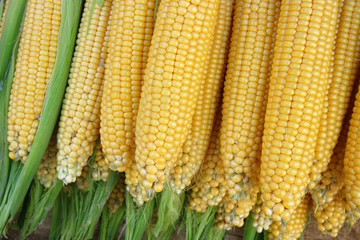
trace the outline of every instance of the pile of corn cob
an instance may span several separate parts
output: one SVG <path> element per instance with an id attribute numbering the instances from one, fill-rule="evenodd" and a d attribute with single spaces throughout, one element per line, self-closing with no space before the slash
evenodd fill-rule
<path id="1" fill-rule="evenodd" d="M 335 238 L 346 220 L 352 227 L 360 216 L 360 95 L 357 77 L 360 60 L 360 1 L 351 0 L 84 0 L 0 0 L 0 73 L 1 127 L 0 152 L 0 229 L 2 234 L 15 223 L 22 228 L 22 239 L 31 233 L 53 207 L 53 221 L 50 239 L 90 239 L 102 212 L 100 239 L 113 239 L 122 219 L 126 213 L 126 239 L 140 239 L 146 229 L 147 239 L 169 239 L 182 215 L 186 226 L 187 239 L 221 239 L 228 229 L 242 226 L 252 210 L 251 224 L 245 229 L 260 232 L 267 231 L 269 239 L 296 239 L 300 237 L 311 211 L 317 220 L 319 230 Z M 39 215 L 35 212 L 39 205 L 44 208 Z"/>

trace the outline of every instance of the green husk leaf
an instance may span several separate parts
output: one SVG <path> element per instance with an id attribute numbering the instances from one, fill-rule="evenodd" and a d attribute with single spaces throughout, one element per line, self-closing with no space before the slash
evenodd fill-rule
<path id="1" fill-rule="evenodd" d="M 8 7 L 1 35 L 0 36 L 0 87 L 5 75 L 7 70 L 8 64 L 12 55 L 13 51 L 19 32 L 19 28 L 23 18 L 17 16 L 24 16 L 24 11 L 26 4 L 27 0 L 11 0 Z"/>
<path id="2" fill-rule="evenodd" d="M 24 222 L 21 229 L 21 239 L 25 239 L 29 235 L 37 228 L 38 224 L 42 222 L 45 218 L 48 213 L 52 208 L 54 204 L 56 199 L 60 192 L 62 188 L 62 181 L 57 181 L 51 188 L 47 189 L 43 186 L 36 177 L 34 180 L 33 186 L 30 191 L 30 205 L 28 209 L 26 209 L 26 213 L 25 217 Z"/>
<path id="3" fill-rule="evenodd" d="M 5 0 L 0 0 L 0 24 L 1 24 L 3 13 L 4 12 Z"/>
<path id="4" fill-rule="evenodd" d="M 69 72 L 79 21 L 80 15 L 82 8 L 82 0 L 70 0 L 66 1 L 62 1 L 61 20 L 56 58 L 54 67 L 48 84 L 38 129 L 30 152 L 26 164 L 20 170 L 14 181 L 7 185 L 9 195 L 4 199 L 0 207 L 0 230 L 3 230 L 6 224 L 10 218 L 14 218 L 19 210 L 31 183 L 30 179 L 34 177 L 43 155 L 46 149 L 59 114 Z M 2 42 L 4 34 L 2 34 L 0 41 L 0 46 L 3 46 Z M 13 17 L 18 15 L 9 13 L 6 15 Z M 0 79 L 2 72 L 2 68 L 0 64 Z M 11 1 L 10 6 L 16 1 Z M 0 56 L 2 48 L 0 48 Z M 8 23 L 5 20 L 5 25 Z"/>
<path id="5" fill-rule="evenodd" d="M 226 232 L 227 231 L 223 229 L 221 230 L 216 229 L 215 224 L 213 224 L 213 225 L 210 229 L 207 235 L 207 240 L 223 240 L 225 236 Z"/>
<path id="6" fill-rule="evenodd" d="M 172 234 L 175 230 L 183 211 L 184 202 L 185 198 L 185 190 L 180 195 L 170 189 L 169 185 L 166 184 L 165 188 L 163 190 L 160 194 L 157 204 L 157 220 L 152 233 L 153 236 L 148 239 L 162 239 L 166 240 L 170 238 Z"/>
<path id="7" fill-rule="evenodd" d="M 186 240 L 203 240 L 207 239 L 207 234 L 210 230 L 210 228 L 214 226 L 215 222 L 215 216 L 217 208 L 217 206 L 212 206 L 207 209 L 204 213 L 201 213 L 188 209 L 185 210 L 186 232 Z"/>
<path id="8" fill-rule="evenodd" d="M 153 16 L 155 22 L 156 21 L 156 17 L 159 5 L 161 0 L 155 0 L 155 5 L 154 12 Z"/>
<path id="9" fill-rule="evenodd" d="M 74 219 L 69 216 L 70 214 L 74 217 L 75 214 L 69 206 L 71 206 L 70 197 L 70 193 L 65 191 L 63 188 L 55 202 L 54 206 L 52 210 L 52 216 L 50 230 L 49 239 L 52 240 L 59 240 L 63 229 L 65 229 L 67 225 L 68 227 L 69 225 L 68 232 L 73 235 L 75 231 L 74 223 Z M 70 223 L 68 221 L 69 219 Z"/>
<path id="10" fill-rule="evenodd" d="M 122 221 L 126 211 L 126 207 L 124 203 L 115 213 L 111 213 L 108 207 L 109 206 L 105 206 L 102 213 L 102 217 L 99 236 L 99 240 L 107 240 L 114 239 L 119 226 Z"/>
<path id="11" fill-rule="evenodd" d="M 150 220 L 154 210 L 155 204 L 155 198 L 144 204 L 138 208 L 136 207 L 130 194 L 127 190 L 125 195 L 126 211 L 126 223 L 125 240 L 140 240 L 142 237 Z"/>
<path id="12" fill-rule="evenodd" d="M 16 16 L 23 16 L 22 18 L 17 18 L 21 20 L 20 22 L 16 21 L 16 22 L 11 21 L 11 19 L 6 22 L 7 28 L 11 30 L 14 35 L 5 37 L 3 33 L 0 37 L 0 71 L 5 71 L 4 75 L 0 75 L 0 145 L 0 196 L 1 202 L 4 197 L 10 172 L 10 160 L 8 151 L 7 132 L 7 117 L 9 102 L 10 93 L 11 89 L 12 81 L 15 71 L 16 58 L 20 40 L 22 29 L 22 25 L 24 17 L 24 11 L 26 3 L 26 0 L 24 3 L 17 1 L 19 5 L 13 5 L 9 6 L 8 11 L 10 10 L 14 13 L 19 14 Z M 6 56 L 6 53 L 1 50 L 7 46 L 11 51 L 10 56 Z M 7 25 L 12 25 L 10 29 Z"/>
<path id="13" fill-rule="evenodd" d="M 110 171 L 109 177 L 106 182 L 102 181 L 94 182 L 90 183 L 91 185 L 89 193 L 82 193 L 87 195 L 84 197 L 86 198 L 85 203 L 82 207 L 81 215 L 77 215 L 78 219 L 76 225 L 79 226 L 73 239 L 91 239 L 95 230 L 96 226 L 106 202 L 115 186 L 122 175 L 116 172 Z"/>
<path id="14" fill-rule="evenodd" d="M 257 231 L 255 227 L 253 227 L 253 224 L 254 220 L 252 216 L 252 211 L 250 211 L 249 215 L 246 219 L 244 232 L 244 236 L 243 239 L 246 240 L 252 240 L 256 239 L 257 235 Z"/>

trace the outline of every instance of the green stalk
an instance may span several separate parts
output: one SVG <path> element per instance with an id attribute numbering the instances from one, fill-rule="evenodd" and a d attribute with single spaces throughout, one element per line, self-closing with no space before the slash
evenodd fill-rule
<path id="1" fill-rule="evenodd" d="M 7 185 L 7 188 L 10 188 L 8 197 L 3 199 L 0 208 L 0 227 L 1 233 L 10 218 L 14 218 L 19 210 L 31 183 L 31 179 L 35 176 L 36 172 L 49 141 L 56 122 L 57 121 L 68 77 L 79 21 L 80 15 L 82 8 L 82 0 L 68 0 L 62 1 L 61 20 L 56 58 L 54 68 L 48 84 L 41 116 L 37 132 L 30 152 L 26 164 L 21 168 L 19 173 L 14 182 Z M 6 19 L 11 18 L 18 15 L 9 12 Z M 5 46 L 1 43 L 7 34 L 2 34 L 0 41 L 0 46 Z M 11 1 L 10 6 L 16 2 L 18 1 Z M 0 48 L 0 54 L 1 58 L 1 51 L 5 48 Z M 2 69 L 0 64 L 0 78 Z"/>
<path id="2" fill-rule="evenodd" d="M 142 206 L 138 208 L 136 207 L 130 194 L 127 190 L 125 197 L 126 207 L 126 225 L 125 240 L 141 240 L 144 233 L 153 213 L 155 205 L 155 198 L 148 202 L 143 204 Z"/>
<path id="3" fill-rule="evenodd" d="M 171 190 L 167 183 L 165 187 L 160 194 L 159 200 L 157 203 L 157 215 L 158 217 L 152 233 L 153 236 L 148 236 L 148 239 L 162 239 L 166 240 L 170 238 L 172 234 L 175 230 L 183 211 L 184 202 L 185 198 L 185 190 L 180 195 Z"/>
<path id="4" fill-rule="evenodd" d="M 253 224 L 254 220 L 252 216 L 252 210 L 246 220 L 245 224 L 244 235 L 243 239 L 246 240 L 252 240 L 256 239 L 257 235 L 257 231 L 255 227 L 253 227 Z"/>
<path id="5" fill-rule="evenodd" d="M 62 189 L 62 182 L 58 181 L 52 186 L 48 189 L 44 188 L 40 182 L 36 177 L 34 180 L 34 186 L 30 189 L 31 194 L 30 205 L 28 209 L 26 209 L 26 213 L 25 217 L 24 222 L 21 229 L 21 239 L 26 239 L 27 236 L 31 234 L 44 219 L 53 206 L 57 197 Z"/>
<path id="6" fill-rule="evenodd" d="M 204 213 L 200 213 L 186 208 L 185 212 L 186 230 L 186 240 L 203 240 L 207 239 L 207 234 L 210 230 L 210 228 L 214 226 L 215 222 L 215 216 L 217 208 L 217 206 L 212 206 L 214 207 L 209 207 Z"/>
<path id="7" fill-rule="evenodd" d="M 114 239 L 117 231 L 126 211 L 126 207 L 124 203 L 116 212 L 112 213 L 110 211 L 108 207 L 109 206 L 105 206 L 102 213 L 102 218 L 99 235 L 99 240 L 107 240 Z"/>

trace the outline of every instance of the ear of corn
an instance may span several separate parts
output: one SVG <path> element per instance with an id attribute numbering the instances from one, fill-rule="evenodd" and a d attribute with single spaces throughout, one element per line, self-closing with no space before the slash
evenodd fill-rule
<path id="1" fill-rule="evenodd" d="M 192 124 L 190 132 L 184 146 L 181 156 L 177 161 L 169 180 L 171 188 L 178 193 L 179 193 L 189 186 L 193 177 L 198 171 L 203 161 L 209 144 L 217 106 L 220 102 L 221 94 L 226 67 L 226 61 L 230 36 L 232 16 L 234 0 L 220 0 L 217 18 L 215 25 L 214 39 L 211 42 L 211 49 L 206 62 L 204 61 L 205 66 L 200 66 L 206 68 L 199 94 L 198 100 L 196 104 L 195 112 L 192 120 Z M 209 38 L 209 43 L 211 38 Z"/>
<path id="2" fill-rule="evenodd" d="M 319 130 L 314 163 L 311 171 L 309 188 L 313 189 L 321 178 L 321 173 L 326 170 L 341 130 L 341 126 L 348 107 L 352 90 L 359 66 L 360 46 L 360 3 L 350 0 L 345 0 L 341 12 L 339 19 L 337 35 L 333 59 L 333 68 L 332 77 L 327 97 L 328 101 L 324 119 L 322 119 Z M 333 40 L 329 38 L 329 42 Z"/>
<path id="3" fill-rule="evenodd" d="M 220 161 L 220 139 L 221 113 L 221 106 L 219 106 L 214 124 L 210 141 L 203 164 L 197 177 L 195 177 L 193 181 L 194 183 L 190 190 L 190 198 L 188 206 L 189 209 L 194 210 L 198 212 L 205 212 L 209 206 L 215 206 L 219 204 L 224 196 L 226 191 L 226 183 L 224 171 L 223 161 Z"/>
<path id="4" fill-rule="evenodd" d="M 257 194 L 259 190 L 259 174 L 261 139 L 263 132 L 264 119 L 266 106 L 274 43 L 280 7 L 280 1 L 275 0 L 257 1 L 236 1 L 229 57 L 224 91 L 223 116 L 220 141 L 221 145 L 221 159 L 225 167 L 226 185 L 227 193 L 221 205 L 218 209 L 218 214 L 224 214 L 224 222 L 218 224 L 225 228 L 243 225 L 243 221 L 255 203 Z"/>
<path id="5" fill-rule="evenodd" d="M 340 191 L 339 193 L 335 195 L 332 199 L 319 206 L 314 201 L 313 208 L 315 217 L 317 221 L 318 229 L 325 234 L 327 234 L 332 237 L 336 237 L 339 231 L 343 225 L 346 219 L 345 206 L 344 192 Z"/>
<path id="6" fill-rule="evenodd" d="M 322 176 L 315 188 L 311 189 L 310 192 L 315 203 L 320 204 L 320 205 L 326 202 L 331 201 L 336 194 L 343 188 L 345 177 L 343 172 L 344 168 L 344 158 L 347 139 L 348 132 L 349 128 L 351 115 L 354 104 L 355 96 L 356 92 L 354 88 L 351 98 L 350 105 L 347 110 L 343 123 L 339 138 L 331 156 L 331 160 L 327 167 L 327 170 L 322 173 Z"/>
<path id="7" fill-rule="evenodd" d="M 348 131 L 345 153 L 344 161 L 344 165 L 345 183 L 344 183 L 346 199 L 346 207 L 347 213 L 350 218 L 359 219 L 360 217 L 360 186 L 358 186 L 359 181 L 359 177 L 357 173 L 359 166 L 359 152 L 358 148 L 360 141 L 359 132 L 360 110 L 360 92 L 358 91 L 356 95 L 356 98 L 350 122 L 349 133 Z"/>
<path id="8" fill-rule="evenodd" d="M 23 28 L 23 21 L 17 21 L 17 19 L 13 18 L 8 20 L 5 29 L 11 33 L 0 35 L 0 80 L 1 84 L 0 93 L 0 112 L 2 115 L 0 122 L 0 171 L 0 199 L 2 199 L 6 191 L 7 185 L 11 176 L 11 160 L 9 156 L 7 137 L 7 122 L 9 99 L 13 77 L 15 72 L 16 58 L 18 51 L 21 33 Z M 18 17 L 22 16 L 22 20 L 24 19 L 24 10 L 26 2 L 24 1 L 18 1 L 17 4 L 11 6 L 7 11 L 9 11 L 13 14 L 17 14 Z M 8 47 L 12 51 L 5 53 L 4 49 Z"/>
<path id="9" fill-rule="evenodd" d="M 320 125 L 320 121 L 329 82 L 329 72 L 334 40 L 328 40 L 334 36 L 336 23 L 338 1 L 287 1 L 282 1 L 279 22 L 277 32 L 270 83 L 269 95 L 265 118 L 264 133 L 262 146 L 260 183 L 261 187 L 261 199 L 263 203 L 262 210 L 266 216 L 273 220 L 286 222 L 290 219 L 291 213 L 300 203 L 309 180 L 309 176 L 315 150 L 318 130 Z"/>
<path id="10" fill-rule="evenodd" d="M 279 221 L 273 221 L 269 229 L 268 239 L 298 239 L 301 235 L 309 218 L 309 214 L 311 203 L 311 198 L 307 195 L 302 199 L 300 204 L 296 207 L 286 225 L 283 225 L 283 222 Z"/>
<path id="11" fill-rule="evenodd" d="M 139 106 L 143 78 L 154 25 L 154 14 L 155 0 L 136 0 L 132 1 L 114 0 L 113 4 L 112 17 L 110 24 L 108 56 L 106 63 L 106 67 L 104 85 L 104 94 L 102 99 L 101 116 L 101 141 L 106 160 L 112 170 L 125 171 L 127 167 L 134 158 L 135 148 L 135 124 Z"/>
<path id="12" fill-rule="evenodd" d="M 36 0 L 29 0 L 27 6 L 24 27 L 24 31 L 22 35 L 15 73 L 12 86 L 8 116 L 8 129 L 9 155 L 11 159 L 20 160 L 25 163 L 34 140 L 37 129 L 38 128 L 46 91 L 54 66 L 56 56 L 61 17 L 61 0 L 40 2 Z"/>
<path id="13" fill-rule="evenodd" d="M 141 205 L 145 201 L 152 199 L 155 193 L 161 191 L 180 153 L 190 127 L 204 70 L 201 66 L 201 62 L 205 61 L 211 47 L 206 44 L 207 40 L 214 32 L 219 0 L 203 0 L 191 2 L 176 0 L 178 1 L 162 0 L 158 9 L 155 27 L 148 58 L 147 66 L 145 70 L 143 90 L 136 125 L 136 142 L 135 163 L 127 176 L 128 191 L 133 195 L 136 202 Z"/>
<path id="14" fill-rule="evenodd" d="M 102 93 L 102 86 L 107 50 L 105 34 L 108 24 L 112 0 L 106 0 L 102 2 L 91 0 L 86 1 L 84 10 L 77 39 L 77 43 L 69 76 L 68 85 L 62 107 L 58 133 L 58 145 L 57 164 L 58 178 L 66 184 L 75 182 L 77 176 L 80 176 L 82 168 L 86 165 L 93 151 L 94 146 L 99 133 L 100 123 L 100 109 Z"/>
<path id="15" fill-rule="evenodd" d="M 81 1 L 75 0 L 73 1 L 64 1 L 61 6 L 61 22 L 59 32 L 59 44 L 57 44 L 57 51 L 56 59 L 47 88 L 42 108 L 40 121 L 37 130 L 28 158 L 27 164 L 23 166 L 12 162 L 11 167 L 18 168 L 15 177 L 10 179 L 6 191 L 8 192 L 7 197 L 2 199 L 0 217 L 0 229 L 2 230 L 10 217 L 14 217 L 17 213 L 19 209 L 31 182 L 30 180 L 35 175 L 41 159 L 45 151 L 57 119 L 66 84 L 66 80 L 70 66 L 70 63 L 76 35 L 81 8 Z M 22 49 L 21 42 L 18 57 L 26 53 L 25 48 Z M 8 31 L 7 22 L 7 18 L 2 32 Z M 12 3 L 16 4 L 17 1 L 10 1 L 9 10 L 11 9 Z M 0 39 L 0 47 L 3 40 L 3 33 Z M 20 64 L 18 60 L 16 68 Z M 24 31 L 22 36 L 28 32 Z M 2 76 L 1 67 L 0 76 Z M 30 17 L 34 16 L 29 13 Z M 0 48 L 1 52 L 4 48 Z M 30 4 L 27 9 L 30 9 Z M 24 53 L 20 52 L 24 50 Z M 14 16 L 12 11 L 12 16 Z M 4 52 L 9 50 L 4 50 Z"/>

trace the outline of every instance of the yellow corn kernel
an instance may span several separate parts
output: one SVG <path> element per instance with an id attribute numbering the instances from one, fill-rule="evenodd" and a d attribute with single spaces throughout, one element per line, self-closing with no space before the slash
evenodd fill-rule
<path id="1" fill-rule="evenodd" d="M 348 131 L 349 129 L 351 114 L 355 98 L 355 93 L 354 93 L 345 117 L 344 120 L 338 141 L 333 151 L 330 162 L 327 167 L 327 170 L 322 173 L 322 176 L 316 187 L 310 190 L 310 192 L 314 201 L 315 202 L 320 205 L 325 203 L 331 201 L 336 194 L 342 189 L 345 179 L 343 172 L 344 164 L 343 164 L 345 152 Z"/>
<path id="2" fill-rule="evenodd" d="M 280 221 L 273 221 L 269 228 L 269 236 L 268 234 L 269 239 L 298 239 L 303 231 L 304 229 L 309 215 L 311 199 L 309 196 L 305 196 L 302 200 L 300 204 L 296 207 L 291 216 L 289 220 L 285 225 Z"/>
<path id="3" fill-rule="evenodd" d="M 243 187 L 243 192 L 239 192 L 235 195 L 230 195 L 227 191 L 220 204 L 216 214 L 221 216 L 216 217 L 216 219 L 221 219 L 221 221 L 217 221 L 216 224 L 218 229 L 224 229 L 228 230 L 234 226 L 238 227 L 242 227 L 244 223 L 244 219 L 248 216 L 252 208 L 255 206 L 257 198 L 258 192 L 250 189 L 251 184 L 245 184 L 244 189 Z M 255 188 L 259 190 L 259 187 Z"/>
<path id="4" fill-rule="evenodd" d="M 205 212 L 208 206 L 215 206 L 219 204 L 224 196 L 226 191 L 225 184 L 226 186 L 224 171 L 223 162 L 219 161 L 220 153 L 220 136 L 221 114 L 221 108 L 218 109 L 210 141 L 203 164 L 199 173 L 193 180 L 194 184 L 191 188 L 191 192 L 188 207 L 193 210 L 200 212 Z"/>
<path id="5" fill-rule="evenodd" d="M 248 215 L 248 212 L 256 201 L 256 197 L 259 190 L 259 179 L 261 144 L 266 106 L 273 51 L 281 0 L 266 0 L 260 1 L 246 0 L 244 1 L 236 1 L 235 7 L 234 18 L 228 63 L 224 90 L 223 105 L 223 116 L 220 139 L 221 149 L 221 159 L 224 164 L 227 182 L 227 200 L 222 203 L 223 207 L 230 213 L 240 212 L 243 216 L 236 216 L 242 218 Z M 241 204 L 244 195 L 249 198 L 249 204 Z M 244 209 L 240 209 L 244 205 Z M 230 224 L 224 226 L 232 226 Z"/>
<path id="6" fill-rule="evenodd" d="M 64 101 L 62 107 L 58 133 L 58 153 L 57 158 L 58 164 L 57 169 L 58 173 L 58 178 L 67 184 L 75 181 L 76 177 L 80 176 L 82 169 L 87 163 L 89 158 L 93 152 L 94 147 L 99 134 L 100 122 L 100 110 L 102 91 L 103 78 L 105 67 L 105 61 L 107 53 L 106 39 L 105 35 L 108 24 L 112 2 L 112 0 L 105 0 L 100 7 L 95 1 L 89 0 L 86 1 L 79 32 L 77 38 L 77 44 L 74 55 Z"/>
<path id="7" fill-rule="evenodd" d="M 28 0 L 27 5 L 23 30 L 20 42 L 19 50 L 17 58 L 16 69 L 13 81 L 10 99 L 8 115 L 8 131 L 9 153 L 10 158 L 16 160 L 20 160 L 25 163 L 32 145 L 37 129 L 39 122 L 47 85 L 54 66 L 56 54 L 61 15 L 61 0 L 47 0 L 43 1 L 37 0 Z"/>
<path id="8" fill-rule="evenodd" d="M 352 90 L 359 66 L 359 61 L 357 60 L 360 56 L 360 5 L 358 2 L 345 0 L 340 14 L 333 59 L 332 77 L 327 98 L 327 105 L 319 130 L 314 163 L 311 171 L 309 189 L 314 188 L 321 177 L 321 173 L 325 171 L 329 162 L 340 133 L 342 123 L 348 107 Z"/>
<path id="9" fill-rule="evenodd" d="M 101 141 L 106 160 L 112 170 L 124 172 L 134 157 L 135 149 L 135 126 L 139 105 L 144 72 L 153 31 L 155 0 L 136 0 L 132 1 L 114 0 L 111 16 L 109 38 L 108 56 L 105 67 L 104 93 L 102 98 L 101 109 Z"/>
<path id="10" fill-rule="evenodd" d="M 227 51 L 229 44 L 234 0 L 220 0 L 218 17 L 217 17 L 214 36 L 211 47 L 211 51 L 208 56 L 209 60 L 202 62 L 207 66 L 204 82 L 201 86 L 200 91 L 193 118 L 190 132 L 185 142 L 181 155 L 178 160 L 168 181 L 172 189 L 179 193 L 189 186 L 193 177 L 198 171 L 204 159 L 209 143 L 217 106 L 220 100 L 223 83 L 223 79 L 225 75 Z"/>
<path id="11" fill-rule="evenodd" d="M 260 177 L 261 195 L 265 215 L 275 221 L 288 222 L 293 211 L 300 203 L 305 194 L 316 146 L 317 136 L 326 95 L 329 84 L 329 73 L 334 39 L 329 41 L 334 34 L 338 7 L 338 1 L 331 0 L 321 1 L 302 0 L 297 2 L 286 0 L 281 2 L 281 7 L 274 52 L 274 56 L 271 73 L 268 103 L 266 110 L 262 148 Z M 283 205 L 284 209 L 281 213 L 275 212 L 273 207 L 277 204 Z M 288 175 L 295 177 L 293 182 L 284 182 Z M 288 183 L 290 188 L 281 185 L 282 182 Z M 266 171 L 269 167 L 275 170 L 272 172 Z M 278 190 L 282 190 L 284 194 L 276 194 Z M 280 168 L 287 165 L 286 170 Z M 273 204 L 264 205 L 268 201 Z"/>
<path id="12" fill-rule="evenodd" d="M 345 208 L 345 201 L 343 191 L 340 191 L 334 198 L 328 201 L 321 205 L 317 205 L 315 201 L 313 204 L 314 215 L 317 221 L 318 225 L 318 229 L 325 234 L 327 234 L 332 237 L 336 237 L 339 231 L 343 225 L 345 221 L 346 217 Z"/>
<path id="13" fill-rule="evenodd" d="M 144 83 L 136 125 L 135 144 L 136 142 L 135 162 L 126 177 L 129 191 L 139 204 L 152 198 L 156 192 L 161 192 L 167 179 L 180 153 L 190 128 L 199 92 L 199 87 L 203 78 L 204 70 L 201 66 L 206 59 L 210 51 L 210 45 L 205 44 L 213 37 L 219 0 L 209 0 L 189 1 L 175 0 L 162 0 L 158 9 L 157 17 L 144 77 Z M 149 171 L 151 165 L 156 167 L 158 172 Z M 163 117 L 168 118 L 170 122 L 160 123 Z M 139 178 L 131 177 L 127 176 L 139 176 Z"/>

